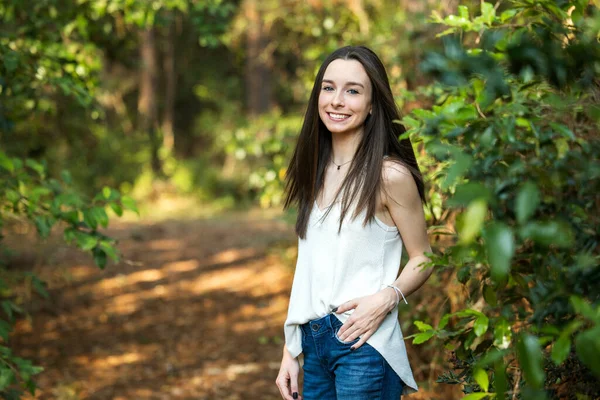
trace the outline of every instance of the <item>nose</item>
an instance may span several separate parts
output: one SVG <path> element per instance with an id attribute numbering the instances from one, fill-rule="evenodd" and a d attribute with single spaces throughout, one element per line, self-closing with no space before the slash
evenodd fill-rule
<path id="1" fill-rule="evenodd" d="M 334 96 L 332 100 L 332 105 L 336 107 L 343 106 L 344 104 L 343 97 L 343 93 L 340 91 L 338 91 Z"/>

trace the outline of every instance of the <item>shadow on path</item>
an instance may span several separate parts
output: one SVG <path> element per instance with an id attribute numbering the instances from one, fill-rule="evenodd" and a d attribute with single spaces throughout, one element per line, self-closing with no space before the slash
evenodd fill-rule
<path id="1" fill-rule="evenodd" d="M 119 239 L 119 246 L 126 261 L 102 271 L 93 266 L 87 256 L 71 249 L 58 251 L 52 258 L 53 265 L 41 265 L 39 275 L 49 277 L 52 301 L 33 311 L 31 322 L 23 320 L 18 323 L 13 342 L 20 355 L 31 358 L 46 369 L 38 378 L 40 389 L 36 398 L 109 399 L 240 399 L 245 398 L 276 399 L 280 396 L 274 383 L 279 367 L 283 342 L 283 326 L 293 271 L 268 250 L 273 246 L 294 243 L 295 237 L 291 228 L 276 220 L 224 222 L 217 220 L 167 221 L 150 225 L 136 224 L 118 224 L 106 233 Z M 63 265 L 71 277 L 70 281 L 52 279 L 56 264 Z"/>

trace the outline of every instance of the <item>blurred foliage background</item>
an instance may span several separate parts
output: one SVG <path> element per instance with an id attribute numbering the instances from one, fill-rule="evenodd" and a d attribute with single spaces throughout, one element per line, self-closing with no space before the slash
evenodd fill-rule
<path id="1" fill-rule="evenodd" d="M 316 71 L 327 53 L 346 44 L 366 44 L 382 57 L 426 179 L 428 203 L 425 210 L 435 247 L 436 273 L 430 284 L 440 286 L 439 308 L 418 307 L 414 338 L 437 362 L 450 357 L 452 362 L 438 381 L 461 386 L 467 398 L 600 399 L 600 338 L 598 180 L 599 125 L 600 17 L 595 2 L 558 0 L 441 1 L 373 0 L 6 0 L 0 3 L 0 187 L 1 223 L 19 214 L 31 220 L 43 237 L 56 222 L 69 225 L 64 238 L 91 252 L 100 266 L 118 256 L 109 239 L 96 230 L 137 202 L 142 215 L 157 211 L 159 200 L 172 197 L 192 198 L 201 214 L 253 206 L 281 208 L 284 171 L 296 139 Z M 4 348 L 5 366 L 0 366 L 0 389 L 5 397 L 19 395 L 13 384 L 19 381 L 33 389 L 32 375 L 39 371 Z M 5 325 L 0 325 L 5 342 L 17 306 L 11 300 L 10 283 L 5 283 Z"/>

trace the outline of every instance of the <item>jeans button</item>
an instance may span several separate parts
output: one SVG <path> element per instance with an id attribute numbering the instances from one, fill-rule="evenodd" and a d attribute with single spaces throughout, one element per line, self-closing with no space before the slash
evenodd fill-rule
<path id="1" fill-rule="evenodd" d="M 319 324 L 313 324 L 312 327 L 313 331 L 318 331 L 319 327 L 320 328 Z"/>

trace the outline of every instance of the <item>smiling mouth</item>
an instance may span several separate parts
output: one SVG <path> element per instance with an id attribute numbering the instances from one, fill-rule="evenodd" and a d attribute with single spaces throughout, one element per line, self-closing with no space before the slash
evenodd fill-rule
<path id="1" fill-rule="evenodd" d="M 349 118 L 350 117 L 349 115 L 334 113 L 329 113 L 329 112 L 327 113 L 330 118 L 331 119 L 335 121 L 343 121 Z"/>

